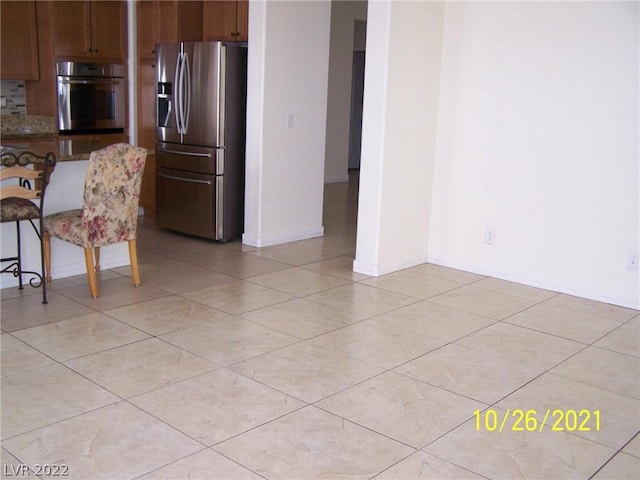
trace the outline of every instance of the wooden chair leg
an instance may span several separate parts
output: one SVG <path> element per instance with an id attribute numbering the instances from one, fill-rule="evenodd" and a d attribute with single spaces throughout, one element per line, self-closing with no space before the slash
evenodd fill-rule
<path id="1" fill-rule="evenodd" d="M 95 267 L 95 271 L 98 272 L 100 271 L 100 247 L 94 247 Z"/>
<path id="2" fill-rule="evenodd" d="M 45 279 L 47 284 L 51 284 L 52 279 L 51 274 L 51 249 L 50 236 L 47 231 L 43 233 L 44 257 L 45 275 Z"/>
<path id="3" fill-rule="evenodd" d="M 84 249 L 85 259 L 90 291 L 91 296 L 94 298 L 98 298 L 98 289 L 97 280 L 94 263 L 93 256 L 93 247 L 88 247 Z"/>
<path id="4" fill-rule="evenodd" d="M 134 239 L 128 241 L 129 250 L 130 264 L 131 271 L 133 284 L 137 287 L 141 285 L 140 275 L 139 272 L 137 255 L 136 240 Z"/>

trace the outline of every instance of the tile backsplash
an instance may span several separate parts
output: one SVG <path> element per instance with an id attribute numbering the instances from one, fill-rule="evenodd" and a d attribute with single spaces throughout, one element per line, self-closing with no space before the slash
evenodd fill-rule
<path id="1" fill-rule="evenodd" d="M 26 99 L 25 82 L 21 80 L 2 80 L 0 83 L 0 94 L 2 99 L 2 103 L 0 107 L 0 115 L 6 115 L 27 114 Z"/>

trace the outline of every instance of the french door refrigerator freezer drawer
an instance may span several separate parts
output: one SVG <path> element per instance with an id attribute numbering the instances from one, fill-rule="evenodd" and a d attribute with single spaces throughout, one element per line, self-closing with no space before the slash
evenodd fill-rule
<path id="1" fill-rule="evenodd" d="M 159 167 L 156 174 L 156 225 L 179 232 L 215 240 L 223 240 L 223 206 L 222 202 L 224 177 L 220 176 L 183 171 Z"/>

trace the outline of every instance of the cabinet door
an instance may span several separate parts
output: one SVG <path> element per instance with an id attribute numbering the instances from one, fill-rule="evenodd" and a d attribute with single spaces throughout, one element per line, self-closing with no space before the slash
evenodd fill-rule
<path id="1" fill-rule="evenodd" d="M 244 42 L 248 41 L 248 18 L 249 0 L 237 0 L 236 34 L 237 32 L 236 40 Z"/>
<path id="2" fill-rule="evenodd" d="M 1 34 L 0 44 L 1 50 L 0 78 L 4 79 L 35 80 L 39 77 L 37 39 L 36 6 L 35 1 L 16 1 L 8 2 L 0 2 Z"/>
<path id="3" fill-rule="evenodd" d="M 138 146 L 152 150 L 155 148 L 155 132 L 156 73 L 155 65 L 149 61 L 139 63 L 138 92 L 138 109 L 137 113 L 138 121 Z M 140 205 L 145 209 L 145 214 L 154 215 L 156 199 L 155 196 L 155 157 L 152 155 L 148 155 L 143 176 L 140 198 Z"/>
<path id="4" fill-rule="evenodd" d="M 63 56 L 90 57 L 92 53 L 91 38 L 91 10 L 89 1 L 56 1 L 52 3 L 53 14 L 54 50 L 56 55 Z"/>
<path id="5" fill-rule="evenodd" d="M 126 4 L 122 1 L 106 1 L 101 0 L 91 2 L 91 13 L 92 53 L 94 57 L 120 59 L 124 59 L 126 55 Z"/>
<path id="6" fill-rule="evenodd" d="M 237 36 L 236 21 L 236 1 L 223 1 L 209 1 L 204 3 L 203 8 L 203 41 L 235 41 Z"/>
<path id="7" fill-rule="evenodd" d="M 138 123 L 138 145 L 144 148 L 152 149 L 155 147 L 156 129 L 156 125 L 155 121 L 156 115 L 155 111 L 156 107 L 156 73 L 155 64 L 148 62 L 140 62 L 138 72 L 138 109 L 137 113 Z"/>
<path id="8" fill-rule="evenodd" d="M 178 41 L 178 5 L 177 1 L 157 0 L 139 0 L 136 2 L 137 8 L 137 50 L 138 58 L 147 60 L 151 60 L 155 58 L 155 45 L 158 43 L 174 43 Z"/>
<path id="9" fill-rule="evenodd" d="M 179 11 L 178 18 L 179 16 L 178 40 L 183 42 L 192 41 L 202 41 L 202 28 L 203 24 L 202 20 L 203 10 L 203 1 L 180 1 L 178 4 Z"/>
<path id="10" fill-rule="evenodd" d="M 157 2 L 153 0 L 141 0 L 136 2 L 137 32 L 137 53 L 138 57 L 148 59 L 154 57 L 154 53 L 156 38 L 157 10 Z"/>
<path id="11" fill-rule="evenodd" d="M 178 19 L 179 16 L 178 1 L 161 0 L 157 2 L 156 43 L 174 43 L 179 41 L 178 28 L 179 24 Z"/>

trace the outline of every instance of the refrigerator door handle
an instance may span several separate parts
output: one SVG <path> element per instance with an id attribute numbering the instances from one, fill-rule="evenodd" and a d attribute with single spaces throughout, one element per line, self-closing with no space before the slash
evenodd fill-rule
<path id="1" fill-rule="evenodd" d="M 189 179 L 187 178 L 174 176 L 161 173 L 158 173 L 158 176 L 169 179 L 181 181 L 191 183 L 196 183 L 201 184 L 212 185 L 212 182 L 210 181 L 194 179 Z"/>
<path id="2" fill-rule="evenodd" d="M 186 134 L 188 130 L 189 118 L 190 113 L 191 93 L 191 82 L 188 53 L 184 52 L 183 55 L 183 67 L 184 75 L 182 88 L 184 89 L 183 119 L 183 133 Z"/>
<path id="3" fill-rule="evenodd" d="M 181 127 L 181 120 L 180 115 L 181 111 L 180 94 L 180 85 L 181 57 L 179 52 L 176 59 L 176 63 L 174 79 L 175 93 L 175 115 L 176 127 L 178 134 L 182 134 Z"/>
<path id="4" fill-rule="evenodd" d="M 184 124 L 185 93 L 184 88 L 184 52 L 180 52 L 178 55 L 178 64 L 176 74 L 178 78 L 176 83 L 178 91 L 177 94 L 178 100 L 178 104 L 176 110 L 180 119 L 178 123 L 178 133 L 182 135 L 185 133 Z"/>

